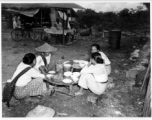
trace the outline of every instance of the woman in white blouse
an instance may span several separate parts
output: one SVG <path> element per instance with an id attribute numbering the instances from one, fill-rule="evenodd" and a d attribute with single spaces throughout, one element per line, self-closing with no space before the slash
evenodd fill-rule
<path id="1" fill-rule="evenodd" d="M 81 87 L 79 91 L 74 94 L 77 95 L 82 95 L 83 93 L 83 89 L 90 89 L 93 93 L 97 95 L 101 95 L 105 90 L 107 86 L 108 82 L 108 76 L 104 62 L 104 61 L 101 57 L 100 53 L 96 52 L 94 54 L 93 52 L 90 60 L 90 63 L 82 69 L 80 73 L 81 73 L 81 75 L 79 80 L 78 85 Z"/>
<path id="2" fill-rule="evenodd" d="M 100 50 L 100 46 L 97 44 L 92 44 L 91 47 L 91 53 L 99 52 L 101 54 L 101 58 L 104 60 L 104 64 L 105 64 L 108 75 L 110 75 L 111 71 L 111 63 L 107 56 L 102 52 Z"/>
<path id="3" fill-rule="evenodd" d="M 35 65 L 36 61 L 36 56 L 32 53 L 27 53 L 23 58 L 22 62 L 19 64 L 16 70 L 13 75 L 11 80 L 12 80 L 24 69 L 28 67 L 31 67 L 31 69 L 29 70 L 24 74 L 17 80 L 14 93 L 14 97 L 17 99 L 21 99 L 30 98 L 30 96 L 42 96 L 47 94 L 45 93 L 50 93 L 51 91 L 51 89 L 47 89 L 46 87 L 46 83 L 43 82 L 43 80 L 45 77 L 46 76 L 42 74 L 37 70 L 33 67 Z"/>

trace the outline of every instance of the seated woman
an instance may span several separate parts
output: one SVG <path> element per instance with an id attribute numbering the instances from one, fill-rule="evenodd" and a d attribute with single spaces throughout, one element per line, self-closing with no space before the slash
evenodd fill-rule
<path id="1" fill-rule="evenodd" d="M 82 95 L 83 93 L 83 88 L 86 89 L 90 89 L 94 94 L 99 95 L 103 94 L 103 93 L 106 89 L 108 82 L 108 76 L 105 65 L 104 66 L 104 61 L 101 57 L 100 53 L 96 52 L 94 53 L 92 53 L 91 59 L 89 64 L 82 69 L 80 73 L 81 73 L 80 80 L 79 78 L 78 85 L 81 87 L 79 91 L 74 94 L 77 95 Z"/>
<path id="2" fill-rule="evenodd" d="M 47 89 L 46 86 L 46 85 L 43 81 L 43 80 L 45 77 L 46 76 L 42 74 L 34 68 L 32 67 L 34 66 L 36 62 L 36 58 L 34 54 L 32 53 L 27 53 L 23 58 L 22 62 L 19 64 L 15 72 L 12 77 L 12 80 L 24 69 L 28 67 L 31 67 L 31 69 L 29 70 L 24 74 L 17 80 L 14 93 L 14 97 L 17 99 L 32 99 L 31 96 L 42 96 L 50 93 L 51 91 L 51 89 Z"/>
<path id="3" fill-rule="evenodd" d="M 61 30 L 62 28 L 62 23 L 58 20 L 60 19 L 56 19 L 56 21 L 54 25 L 56 28 L 56 29 Z"/>
<path id="4" fill-rule="evenodd" d="M 36 51 L 41 52 L 37 55 L 36 59 L 36 63 L 35 68 L 41 72 L 43 74 L 45 74 L 52 69 L 54 69 L 55 65 L 55 62 L 53 62 L 52 57 L 52 52 L 56 51 L 57 49 L 52 46 L 51 46 L 47 43 L 46 43 L 41 46 L 37 48 L 36 47 Z"/>
<path id="5" fill-rule="evenodd" d="M 18 28 L 17 21 L 17 19 L 15 15 L 13 18 L 13 29 Z"/>
<path id="6" fill-rule="evenodd" d="M 105 64 L 108 75 L 110 75 L 111 71 L 111 63 L 107 56 L 102 52 L 100 50 L 100 46 L 97 44 L 92 44 L 91 47 L 91 53 L 99 52 L 101 54 L 101 58 L 104 60 L 104 64 Z"/>

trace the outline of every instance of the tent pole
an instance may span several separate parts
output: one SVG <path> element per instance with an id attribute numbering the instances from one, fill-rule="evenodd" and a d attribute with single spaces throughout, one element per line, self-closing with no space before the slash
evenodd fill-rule
<path id="1" fill-rule="evenodd" d="M 65 45 L 65 41 L 64 34 L 64 11 L 63 13 L 63 45 Z"/>
<path id="2" fill-rule="evenodd" d="M 41 10 L 41 29 L 42 27 L 42 8 Z"/>

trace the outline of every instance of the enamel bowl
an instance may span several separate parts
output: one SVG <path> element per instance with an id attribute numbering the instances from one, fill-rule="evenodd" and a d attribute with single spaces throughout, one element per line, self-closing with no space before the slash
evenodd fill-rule
<path id="1" fill-rule="evenodd" d="M 73 80 L 67 78 L 62 80 L 64 83 L 71 83 L 72 81 Z"/>
<path id="2" fill-rule="evenodd" d="M 49 71 L 48 73 L 53 74 L 57 73 L 54 71 Z"/>
<path id="3" fill-rule="evenodd" d="M 49 79 L 50 78 L 55 75 L 52 74 L 48 74 L 46 75 Z"/>
<path id="4" fill-rule="evenodd" d="M 78 77 L 71 77 L 74 82 L 77 83 L 79 79 Z"/>
<path id="5" fill-rule="evenodd" d="M 64 72 L 64 76 L 66 77 L 70 77 L 72 74 L 72 72 L 68 71 L 69 72 Z"/>
<path id="6" fill-rule="evenodd" d="M 72 75 L 72 77 L 74 77 L 78 78 L 80 76 L 80 72 L 73 72 Z"/>

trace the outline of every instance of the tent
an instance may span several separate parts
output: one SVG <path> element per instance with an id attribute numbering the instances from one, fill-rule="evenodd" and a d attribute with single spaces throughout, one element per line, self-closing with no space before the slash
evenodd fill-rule
<path id="1" fill-rule="evenodd" d="M 77 17 L 77 15 L 75 11 L 74 12 L 73 8 L 80 9 L 84 9 L 84 8 L 74 3 L 2 3 L 2 10 L 4 10 L 8 12 L 11 12 L 15 14 L 15 13 L 22 14 L 29 17 L 32 17 L 39 12 L 41 13 L 39 14 L 41 14 L 39 19 L 41 19 L 40 24 L 41 22 L 41 26 L 42 28 L 43 13 L 42 11 L 47 8 L 47 9 L 54 8 L 59 10 L 65 12 L 68 10 L 72 11 L 71 12 L 71 14 L 67 17 Z"/>
<path id="2" fill-rule="evenodd" d="M 84 9 L 84 8 L 74 3 L 10 3 L 12 4 L 8 3 L 2 3 L 2 9 L 7 11 L 10 12 L 15 12 L 13 13 L 17 12 L 26 16 L 32 17 L 39 12 L 40 14 L 40 20 L 41 26 L 42 28 L 43 16 L 43 9 L 47 9 L 46 8 L 48 9 L 53 8 L 57 9 L 62 12 L 63 12 L 63 17 L 62 15 L 63 23 L 63 27 L 64 25 L 64 20 L 65 16 L 64 12 L 65 14 L 69 9 L 70 11 L 70 18 L 72 14 L 76 16 L 76 14 L 73 9 L 73 8 L 80 9 Z M 64 40 L 64 26 L 63 28 L 63 42 Z"/>

